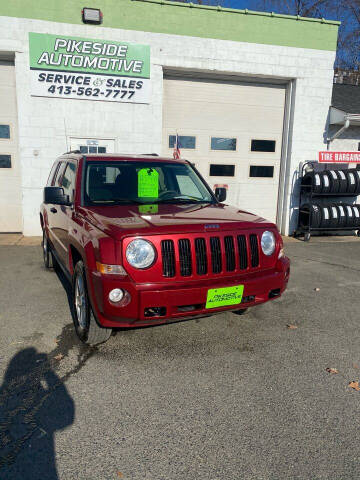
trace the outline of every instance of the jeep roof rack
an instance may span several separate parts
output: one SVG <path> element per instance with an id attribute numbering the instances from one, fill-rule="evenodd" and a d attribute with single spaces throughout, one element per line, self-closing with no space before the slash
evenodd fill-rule
<path id="1" fill-rule="evenodd" d="M 63 155 L 70 154 L 79 154 L 82 152 L 79 150 L 73 150 L 63 153 Z"/>

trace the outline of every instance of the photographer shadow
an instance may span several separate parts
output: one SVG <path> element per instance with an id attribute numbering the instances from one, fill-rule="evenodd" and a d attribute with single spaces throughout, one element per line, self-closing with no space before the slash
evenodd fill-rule
<path id="1" fill-rule="evenodd" d="M 54 370 L 54 360 L 44 353 L 38 353 L 35 348 L 31 347 L 20 351 L 10 361 L 4 376 L 3 383 L 0 388 L 0 479 L 13 480 L 58 480 L 54 443 L 54 433 L 73 424 L 75 410 L 74 403 L 63 382 Z"/>

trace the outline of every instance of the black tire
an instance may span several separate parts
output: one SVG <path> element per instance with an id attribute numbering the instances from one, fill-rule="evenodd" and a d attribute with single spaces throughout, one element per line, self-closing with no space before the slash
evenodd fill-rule
<path id="1" fill-rule="evenodd" d="M 323 186 L 322 181 L 322 177 L 321 173 L 320 173 L 312 171 L 307 173 L 306 173 L 302 179 L 302 185 L 307 186 L 311 186 L 311 189 L 309 188 L 306 190 L 310 192 L 311 190 L 315 193 L 321 193 L 322 191 Z"/>
<path id="2" fill-rule="evenodd" d="M 347 179 L 347 193 L 356 193 L 358 186 L 358 181 L 360 181 L 355 169 L 350 169 L 344 172 Z"/>
<path id="3" fill-rule="evenodd" d="M 346 227 L 347 219 L 346 213 L 345 210 L 345 206 L 342 204 L 337 204 L 337 207 L 339 211 L 339 221 L 338 226 L 339 228 Z"/>
<path id="4" fill-rule="evenodd" d="M 339 189 L 339 193 L 347 193 L 348 183 L 347 177 L 344 170 L 338 170 L 337 172 L 339 180 L 340 185 Z"/>
<path id="5" fill-rule="evenodd" d="M 314 228 L 319 228 L 321 227 L 322 219 L 322 210 L 320 205 L 318 204 L 313 204 L 311 205 L 307 205 L 308 210 L 309 209 L 311 220 L 311 227 Z"/>
<path id="6" fill-rule="evenodd" d="M 50 246 L 45 230 L 43 230 L 43 238 L 42 243 L 43 259 L 45 268 L 50 269 L 54 267 L 54 261 Z"/>
<path id="7" fill-rule="evenodd" d="M 321 179 L 322 189 L 321 193 L 325 194 L 326 193 L 330 193 L 331 187 L 331 182 L 328 171 L 324 171 L 319 175 L 321 175 Z"/>
<path id="8" fill-rule="evenodd" d="M 110 337 L 112 333 L 112 329 L 99 326 L 92 310 L 88 294 L 84 264 L 82 261 L 78 261 L 74 269 L 73 282 L 73 318 L 76 334 L 83 343 L 93 346 L 106 342 Z M 81 282 L 83 287 L 83 295 L 80 299 L 79 282 Z"/>
<path id="9" fill-rule="evenodd" d="M 339 224 L 339 221 L 340 215 L 338 207 L 336 204 L 331 204 L 330 203 L 329 208 L 331 215 L 330 229 L 331 228 L 337 228 Z"/>
<path id="10" fill-rule="evenodd" d="M 329 173 L 330 183 L 331 181 L 330 193 L 334 194 L 335 193 L 339 193 L 340 187 L 340 179 L 337 173 L 338 172 L 334 170 L 330 170 Z"/>
<path id="11" fill-rule="evenodd" d="M 355 225 L 356 227 L 360 227 L 360 205 L 355 204 L 354 203 L 353 208 L 355 215 Z"/>
<path id="12" fill-rule="evenodd" d="M 242 309 L 233 311 L 231 312 L 237 315 L 243 315 L 247 313 L 248 312 L 248 308 L 244 308 L 246 309 Z"/>
<path id="13" fill-rule="evenodd" d="M 356 184 L 357 184 L 355 192 L 356 194 L 360 194 L 360 170 L 356 169 L 353 169 L 355 176 L 356 180 Z"/>
<path id="14" fill-rule="evenodd" d="M 322 218 L 320 205 L 316 204 L 305 204 L 300 207 L 299 220 L 300 225 L 303 229 L 308 227 L 311 220 L 311 228 L 319 228 L 321 225 L 321 220 Z"/>
<path id="15" fill-rule="evenodd" d="M 344 205 L 344 207 L 346 215 L 346 227 L 349 228 L 353 227 L 354 225 L 354 219 L 355 213 L 352 207 L 352 205 Z"/>
<path id="16" fill-rule="evenodd" d="M 321 208 L 321 225 L 320 223 L 321 228 L 330 228 L 331 224 L 331 213 L 330 209 L 328 205 L 322 205 Z"/>

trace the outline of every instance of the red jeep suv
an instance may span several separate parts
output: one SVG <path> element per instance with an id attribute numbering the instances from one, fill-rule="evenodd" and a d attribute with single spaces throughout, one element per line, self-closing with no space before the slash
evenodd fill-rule
<path id="1" fill-rule="evenodd" d="M 43 234 L 43 252 L 45 267 L 52 267 L 56 261 L 73 284 L 73 317 L 76 333 L 83 342 L 92 345 L 104 342 L 110 337 L 113 328 L 153 325 L 210 315 L 228 310 L 242 314 L 248 308 L 280 296 L 285 289 L 289 278 L 289 259 L 284 255 L 282 239 L 275 225 L 255 215 L 225 204 L 226 190 L 218 187 L 214 194 L 190 162 L 145 155 L 83 155 L 78 152 L 71 152 L 62 156 L 54 163 L 45 189 L 40 218 Z"/>

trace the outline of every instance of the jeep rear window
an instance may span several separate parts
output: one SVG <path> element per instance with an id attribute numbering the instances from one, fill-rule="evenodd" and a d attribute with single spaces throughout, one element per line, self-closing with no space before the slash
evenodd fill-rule
<path id="1" fill-rule="evenodd" d="M 84 204 L 89 205 L 134 204 L 159 203 L 216 203 L 215 198 L 193 168 L 188 164 L 160 162 L 124 162 L 88 161 L 86 165 L 84 195 Z"/>

